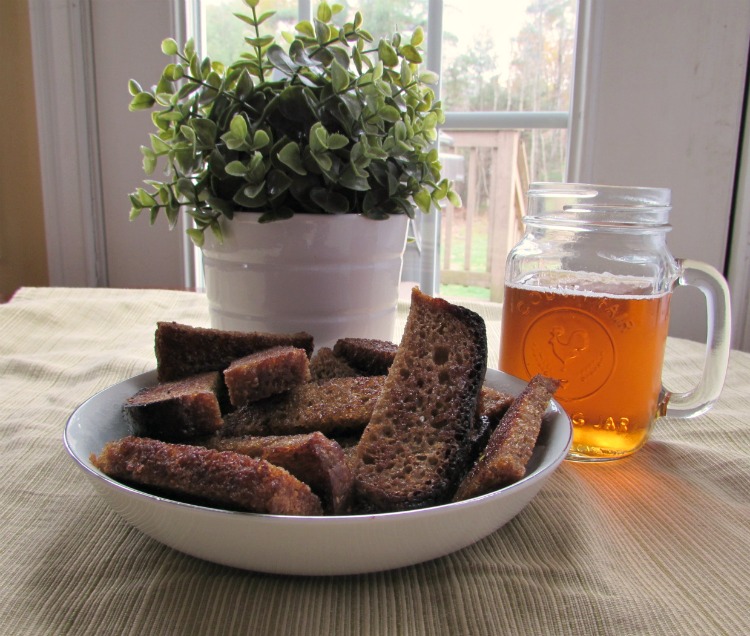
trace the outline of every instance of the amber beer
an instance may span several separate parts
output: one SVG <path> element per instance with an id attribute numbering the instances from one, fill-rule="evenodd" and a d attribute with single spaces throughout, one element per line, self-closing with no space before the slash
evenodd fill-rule
<path id="1" fill-rule="evenodd" d="M 527 379 L 538 373 L 561 379 L 562 384 L 555 397 L 567 411 L 573 422 L 573 443 L 569 457 L 580 459 L 610 459 L 631 454 L 644 443 L 660 408 L 661 373 L 669 319 L 670 293 L 658 295 L 637 294 L 637 284 L 626 291 L 620 278 L 609 287 L 600 280 L 596 286 L 587 281 L 580 285 L 572 285 L 566 280 L 565 289 L 549 286 L 506 285 L 503 312 L 500 357 L 500 370 Z M 582 293 L 574 288 L 591 290 Z"/>

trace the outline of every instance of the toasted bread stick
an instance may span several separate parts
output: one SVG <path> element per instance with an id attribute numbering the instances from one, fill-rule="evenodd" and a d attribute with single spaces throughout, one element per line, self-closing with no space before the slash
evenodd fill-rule
<path id="1" fill-rule="evenodd" d="M 360 507 L 377 511 L 392 511 L 412 509 L 445 502 L 453 492 L 455 482 L 468 465 L 479 393 L 484 381 L 487 355 L 486 327 L 481 317 L 467 309 L 427 295 L 414 288 L 412 292 L 411 305 L 403 337 L 370 421 L 357 447 L 355 487 Z"/>
<path id="2" fill-rule="evenodd" d="M 172 442 L 181 442 L 196 436 L 212 434 L 222 426 L 221 404 L 225 391 L 219 372 L 209 372 L 174 381 L 163 383 L 141 389 L 124 403 L 123 412 L 126 420 L 131 424 L 134 434 Z"/>
<path id="3" fill-rule="evenodd" d="M 454 497 L 454 502 L 485 494 L 522 478 L 525 473 L 526 465 L 531 457 L 541 426 L 543 415 L 552 397 L 559 386 L 559 381 L 539 375 L 533 377 L 526 387 L 514 401 L 493 432 L 484 451 L 461 483 Z"/>
<path id="4" fill-rule="evenodd" d="M 279 346 L 254 353 L 234 361 L 224 371 L 224 380 L 227 387 L 231 404 L 236 407 L 284 392 L 295 386 L 302 384 L 310 380 L 309 361 L 305 350 L 289 346 Z"/>
<path id="5" fill-rule="evenodd" d="M 281 395 L 251 403 L 225 416 L 221 436 L 228 437 L 247 435 L 285 435 L 320 431 L 326 435 L 361 432 L 369 421 L 376 400 L 383 385 L 384 376 L 341 378 L 300 385 Z"/>
<path id="6" fill-rule="evenodd" d="M 321 515 L 322 511 L 320 500 L 307 486 L 284 469 L 263 460 L 232 452 L 225 452 L 189 445 L 167 443 L 147 438 L 130 436 L 120 440 L 109 442 L 98 457 L 92 455 L 91 461 L 101 471 L 115 479 L 165 491 L 175 496 L 193 498 L 211 505 L 244 511 L 283 515 Z"/>
<path id="7" fill-rule="evenodd" d="M 309 359 L 313 350 L 313 337 L 305 332 L 290 334 L 276 334 L 260 332 L 240 332 L 190 326 L 174 322 L 158 322 L 155 337 L 155 352 L 157 363 L 157 374 L 160 382 L 173 380 L 208 371 L 222 371 L 235 360 L 259 351 L 278 346 L 292 346 L 305 349 Z"/>
<path id="8" fill-rule="evenodd" d="M 348 510 L 353 488 L 353 476 L 342 449 L 338 443 L 329 439 L 319 432 L 286 436 L 247 436 L 209 441 L 210 447 L 220 450 L 226 450 L 260 458 L 283 468 L 308 485 L 322 500 L 326 512 L 333 514 L 345 514 Z"/>

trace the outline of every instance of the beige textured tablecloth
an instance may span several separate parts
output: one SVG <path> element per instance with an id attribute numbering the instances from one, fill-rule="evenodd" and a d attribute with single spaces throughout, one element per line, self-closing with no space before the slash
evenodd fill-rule
<path id="1" fill-rule="evenodd" d="M 469 548 L 435 561 L 391 572 L 336 578 L 300 578 L 265 575 L 223 567 L 174 552 L 126 525 L 96 495 L 62 447 L 64 422 L 79 403 L 105 387 L 154 367 L 153 334 L 156 320 L 176 320 L 195 325 L 208 325 L 205 297 L 187 292 L 92 289 L 25 288 L 0 309 L 0 457 L 0 511 L 0 634 L 263 634 L 471 634 L 749 634 L 750 625 L 750 354 L 733 351 L 725 391 L 712 412 L 690 420 L 661 419 L 650 443 L 634 457 L 605 465 L 564 463 L 530 505 L 502 529 Z M 669 340 L 666 377 L 675 384 L 689 385 L 702 365 L 703 347 L 689 341 Z M 495 308 L 487 314 L 491 349 L 490 366 L 496 365 L 499 315 Z"/>

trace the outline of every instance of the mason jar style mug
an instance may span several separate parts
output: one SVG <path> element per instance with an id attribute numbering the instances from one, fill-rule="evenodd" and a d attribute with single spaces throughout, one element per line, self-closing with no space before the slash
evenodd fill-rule
<path id="1" fill-rule="evenodd" d="M 646 442 L 654 422 L 659 416 L 690 417 L 708 410 L 722 390 L 728 362 L 731 329 L 728 286 L 719 272 L 708 264 L 688 259 L 675 259 L 667 249 L 666 236 L 670 229 L 671 191 L 665 188 L 622 187 L 563 183 L 533 183 L 529 188 L 525 235 L 507 256 L 499 370 L 527 379 L 538 373 L 562 380 L 556 397 L 573 421 L 573 440 L 568 459 L 597 462 L 630 456 Z M 667 391 L 661 380 L 672 293 L 680 286 L 695 286 L 705 295 L 708 320 L 706 355 L 702 376 L 694 389 L 681 393 Z"/>

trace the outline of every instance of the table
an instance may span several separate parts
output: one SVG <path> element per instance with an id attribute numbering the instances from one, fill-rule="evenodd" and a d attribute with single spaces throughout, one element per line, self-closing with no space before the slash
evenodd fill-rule
<path id="1" fill-rule="evenodd" d="M 0 372 L 3 408 L 0 422 L 2 541 L 0 553 L 0 631 L 4 634 L 390 634 L 618 634 L 750 634 L 750 416 L 750 354 L 734 351 L 723 396 L 709 413 L 691 420 L 660 419 L 651 442 L 632 458 L 599 465 L 565 462 L 529 506 L 506 526 L 475 545 L 438 560 L 391 572 L 332 578 L 285 577 L 242 571 L 204 562 L 169 549 L 128 526 L 101 501 L 63 449 L 62 434 L 66 419 L 79 403 L 101 389 L 154 367 L 153 336 L 156 320 L 174 320 L 198 326 L 208 326 L 207 302 L 202 294 L 176 291 L 97 289 L 24 288 L 0 308 Z M 686 340 L 669 339 L 665 377 L 678 389 L 689 385 L 702 366 L 703 346 Z M 496 366 L 499 331 L 498 306 L 469 304 L 487 317 L 491 366 Z M 400 305 L 401 326 L 408 307 Z"/>

